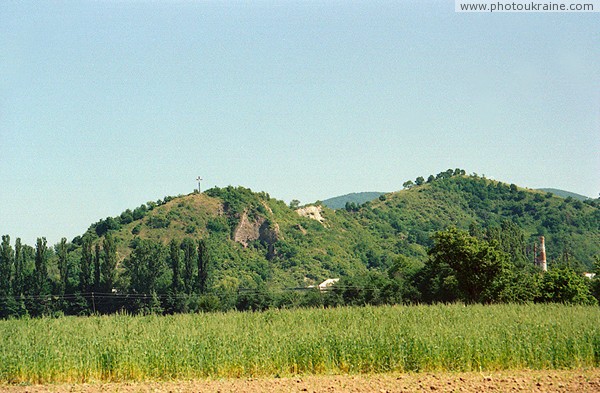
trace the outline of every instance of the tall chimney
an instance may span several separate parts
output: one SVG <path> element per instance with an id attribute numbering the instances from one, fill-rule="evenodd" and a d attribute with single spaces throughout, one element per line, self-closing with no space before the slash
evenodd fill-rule
<path id="1" fill-rule="evenodd" d="M 546 258 L 545 241 L 544 236 L 540 236 L 540 249 L 539 262 L 543 271 L 547 271 L 547 262 Z"/>

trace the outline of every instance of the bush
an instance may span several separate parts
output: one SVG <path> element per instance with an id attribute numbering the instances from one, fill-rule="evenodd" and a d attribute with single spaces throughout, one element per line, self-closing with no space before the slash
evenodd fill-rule
<path id="1" fill-rule="evenodd" d="M 596 305 L 598 302 L 591 293 L 587 280 L 584 276 L 578 274 L 573 270 L 568 268 L 552 269 L 545 273 L 541 285 L 541 294 L 537 301 L 562 303 Z"/>
<path id="2" fill-rule="evenodd" d="M 170 225 L 170 221 L 168 218 L 159 216 L 150 216 L 147 222 L 148 227 L 157 229 L 161 228 L 165 228 L 169 226 Z"/>

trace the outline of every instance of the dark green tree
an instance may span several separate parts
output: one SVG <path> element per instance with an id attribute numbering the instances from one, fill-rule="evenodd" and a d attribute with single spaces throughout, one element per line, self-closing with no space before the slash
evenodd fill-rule
<path id="1" fill-rule="evenodd" d="M 508 267 L 507 254 L 500 251 L 486 241 L 478 239 L 453 227 L 445 231 L 438 232 L 433 236 L 434 246 L 429 250 L 430 262 L 435 266 L 448 266 L 453 272 L 456 279 L 458 288 L 464 301 L 469 303 L 494 300 L 493 295 L 489 293 L 489 289 L 494 287 L 493 283 Z"/>
<path id="2" fill-rule="evenodd" d="M 487 229 L 485 237 L 488 242 L 495 241 L 499 249 L 509 255 L 512 263 L 519 267 L 524 267 L 531 264 L 527 255 L 527 243 L 522 229 L 512 221 L 504 219 L 499 227 L 490 227 Z"/>
<path id="3" fill-rule="evenodd" d="M 14 261 L 14 252 L 10 244 L 10 235 L 2 235 L 2 241 L 0 244 L 0 297 L 7 297 L 11 292 L 11 278 Z"/>
<path id="4" fill-rule="evenodd" d="M 207 290 L 210 272 L 211 264 L 209 251 L 205 240 L 201 239 L 198 243 L 198 267 L 197 286 L 199 294 L 205 294 Z"/>
<path id="5" fill-rule="evenodd" d="M 15 248 L 14 269 L 13 290 L 14 296 L 19 296 L 23 293 L 24 279 L 24 259 L 22 249 L 21 239 L 17 238 L 15 242 Z"/>
<path id="6" fill-rule="evenodd" d="M 172 239 L 169 245 L 169 264 L 172 270 L 172 281 L 171 288 L 172 292 L 176 295 L 180 292 L 182 288 L 181 269 L 180 245 L 178 241 L 174 239 Z"/>
<path id="7" fill-rule="evenodd" d="M 47 264 L 48 260 L 48 251 L 46 237 L 37 238 L 36 244 L 35 255 L 35 268 L 34 275 L 35 295 L 46 295 L 50 293 L 49 289 Z"/>
<path id="8" fill-rule="evenodd" d="M 423 183 L 424 185 L 425 179 L 421 176 L 420 176 L 416 178 L 415 183 L 417 186 L 421 186 Z"/>
<path id="9" fill-rule="evenodd" d="M 127 275 L 130 281 L 130 287 L 133 292 L 139 294 L 150 294 L 153 292 L 158 292 L 159 286 L 159 279 L 164 273 L 166 268 L 164 247 L 160 243 L 147 239 L 142 239 L 136 245 L 129 259 L 126 260 L 125 266 Z"/>
<path id="10" fill-rule="evenodd" d="M 360 209 L 360 204 L 359 206 L 356 202 L 352 202 L 348 201 L 345 204 L 345 210 L 349 212 L 358 212 Z"/>
<path id="11" fill-rule="evenodd" d="M 109 231 L 106 235 L 103 241 L 103 256 L 104 260 L 101 268 L 102 272 L 103 286 L 105 292 L 112 292 L 115 285 L 116 277 L 117 256 L 116 253 L 116 242 L 114 237 Z"/>
<path id="12" fill-rule="evenodd" d="M 94 291 L 98 292 L 101 291 L 101 250 L 100 244 L 98 241 L 95 245 L 94 260 L 94 269 L 93 267 L 94 275 L 94 283 L 93 285 Z"/>
<path id="13" fill-rule="evenodd" d="M 4 318 L 14 314 L 14 310 L 16 305 L 13 296 L 12 298 L 11 283 L 12 268 L 14 263 L 14 252 L 10 244 L 10 239 L 9 235 L 3 235 L 0 245 L 0 318 Z"/>
<path id="14" fill-rule="evenodd" d="M 26 280 L 27 284 L 24 285 L 32 297 L 27 299 L 27 308 L 33 316 L 47 315 L 51 313 L 51 305 L 49 297 L 50 291 L 50 287 L 48 277 L 48 270 L 47 266 L 48 260 L 48 251 L 46 238 L 37 238 L 36 245 L 34 252 L 34 269 L 32 273 Z"/>
<path id="15" fill-rule="evenodd" d="M 82 239 L 82 244 L 80 266 L 80 284 L 79 288 L 82 293 L 89 292 L 92 287 L 92 267 L 93 263 L 92 240 L 89 235 L 84 235 Z"/>
<path id="16" fill-rule="evenodd" d="M 578 304 L 590 304 L 594 305 L 598 304 L 597 300 L 593 297 L 590 288 L 591 282 L 585 277 L 570 268 L 559 268 L 550 270 L 543 275 L 541 286 L 540 296 L 537 301 Z"/>
<path id="17" fill-rule="evenodd" d="M 182 278 L 184 289 L 187 294 L 191 294 L 193 290 L 194 284 L 194 276 L 197 266 L 197 250 L 196 245 L 193 239 L 189 238 L 186 238 L 182 241 L 181 248 L 183 251 L 183 265 Z"/>
<path id="18" fill-rule="evenodd" d="M 58 288 L 59 295 L 64 295 L 67 287 L 68 274 L 67 247 L 67 239 L 63 237 L 60 242 L 60 243 L 55 246 L 55 250 L 58 258 L 58 267 L 60 279 L 59 283 Z"/>
<path id="19" fill-rule="evenodd" d="M 168 293 L 166 304 L 166 312 L 173 313 L 184 312 L 188 311 L 189 297 L 185 295 L 184 287 L 182 277 L 182 265 L 181 256 L 182 252 L 180 243 L 177 239 L 172 239 L 169 244 L 168 264 L 172 272 L 171 284 Z"/>

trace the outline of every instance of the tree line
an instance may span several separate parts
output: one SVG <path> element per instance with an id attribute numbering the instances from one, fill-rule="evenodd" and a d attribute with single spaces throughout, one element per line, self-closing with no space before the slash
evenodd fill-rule
<path id="1" fill-rule="evenodd" d="M 48 246 L 45 238 L 38 238 L 35 247 L 23 245 L 18 238 L 12 247 L 9 235 L 4 235 L 0 244 L 0 318 L 51 315 L 84 315 L 124 311 L 132 313 L 172 313 L 226 310 L 262 310 L 274 307 L 323 307 L 347 305 L 409 304 L 446 302 L 485 303 L 560 302 L 564 303 L 597 304 L 600 293 L 600 280 L 585 278 L 569 264 L 557 263 L 546 273 L 533 266 L 526 251 L 525 238 L 519 227 L 507 220 L 499 226 L 483 229 L 474 225 L 467 231 L 451 228 L 433 234 L 426 263 L 400 254 L 387 269 L 369 269 L 366 274 L 343 277 L 333 286 L 324 291 L 317 288 L 274 288 L 265 282 L 252 289 L 236 288 L 224 289 L 213 285 L 212 278 L 220 259 L 226 258 L 215 250 L 215 239 L 207 238 L 198 240 L 188 237 L 181 240 L 173 239 L 166 246 L 156 240 L 135 238 L 131 245 L 131 254 L 118 266 L 116 240 L 109 231 L 104 238 L 95 238 L 89 234 L 84 235 L 78 252 L 73 252 L 78 246 L 63 239 L 53 247 Z M 596 272 L 600 273 L 600 260 L 596 258 Z"/>
<path id="2" fill-rule="evenodd" d="M 134 313 L 145 312 L 181 312 L 198 310 L 199 297 L 206 295 L 209 287 L 211 262 L 206 240 L 186 238 L 181 241 L 173 239 L 167 247 L 156 241 L 136 238 L 133 243 L 131 255 L 118 268 L 116 240 L 110 232 L 101 239 L 95 239 L 88 233 L 82 237 L 79 252 L 75 254 L 76 245 L 64 239 L 50 249 L 45 238 L 38 238 L 35 247 L 21 244 L 21 239 L 17 238 L 13 249 L 9 235 L 4 235 L 0 244 L 0 318 L 62 314 L 79 315 L 125 311 Z"/>

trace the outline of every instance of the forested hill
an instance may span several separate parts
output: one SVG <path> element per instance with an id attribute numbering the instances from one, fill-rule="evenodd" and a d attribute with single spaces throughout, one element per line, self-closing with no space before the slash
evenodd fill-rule
<path id="1" fill-rule="evenodd" d="M 403 190 L 383 195 L 373 201 L 362 204 L 349 203 L 345 209 L 333 210 L 321 205 L 294 209 L 262 192 L 256 193 L 242 187 L 213 188 L 201 194 L 192 194 L 148 203 L 112 219 L 101 220 L 90 228 L 87 236 L 95 238 L 111 231 L 117 240 L 120 260 L 127 258 L 139 239 L 149 239 L 165 245 L 172 239 L 205 238 L 210 241 L 219 279 L 222 285 L 253 287 L 267 283 L 286 286 L 313 284 L 327 278 L 358 274 L 370 268 L 387 269 L 398 254 L 425 261 L 433 233 L 454 226 L 462 229 L 499 227 L 504 221 L 514 222 L 523 232 L 527 244 L 532 246 L 540 235 L 545 235 L 549 262 L 567 258 L 591 268 L 594 256 L 600 254 L 600 211 L 597 201 L 584 202 L 557 197 L 548 192 L 523 189 L 514 185 L 466 175 L 461 171 L 448 170 L 437 175 L 405 182 Z"/>
<path id="2" fill-rule="evenodd" d="M 600 254 L 600 213 L 598 200 L 582 201 L 557 197 L 551 193 L 520 188 L 514 184 L 509 184 L 471 176 L 452 176 L 448 174 L 418 186 L 408 185 L 406 190 L 386 195 L 357 211 L 363 221 L 370 221 L 371 230 L 384 244 L 385 240 L 402 238 L 402 250 L 415 250 L 415 255 L 422 255 L 431 244 L 430 236 L 434 232 L 452 226 L 464 229 L 475 227 L 483 228 L 498 227 L 507 220 L 517 225 L 525 236 L 527 244 L 532 245 L 538 236 L 545 235 L 549 261 L 557 261 L 569 258 L 591 268 L 594 256 Z"/>
<path id="3" fill-rule="evenodd" d="M 14 293 L 88 293 L 92 291 L 127 293 L 190 293 L 194 291 L 219 293 L 243 290 L 263 291 L 267 288 L 297 288 L 315 285 L 328 278 L 360 277 L 376 272 L 403 277 L 403 271 L 410 271 L 414 285 L 421 284 L 413 299 L 426 299 L 435 278 L 420 276 L 434 244 L 434 233 L 453 227 L 465 230 L 483 241 L 496 239 L 501 250 L 507 252 L 515 267 L 529 268 L 533 261 L 533 246 L 540 235 L 545 235 L 549 266 L 566 266 L 581 271 L 592 269 L 594 261 L 600 254 L 600 201 L 594 200 L 580 201 L 466 174 L 457 169 L 405 182 L 401 191 L 381 195 L 374 200 L 363 204 L 349 203 L 342 209 L 334 210 L 319 204 L 293 208 L 263 192 L 257 193 L 242 187 L 213 188 L 207 191 L 150 202 L 95 223 L 80 237 L 48 247 L 41 238 L 35 248 L 15 243 L 13 252 L 8 238 L 3 238 L 2 255 L 13 255 L 14 264 L 7 263 L 10 281 L 4 286 Z M 440 290 L 432 299 L 449 300 Z"/>
<path id="4" fill-rule="evenodd" d="M 347 203 L 352 203 L 360 205 L 366 202 L 371 201 L 377 198 L 383 194 L 385 194 L 381 192 L 361 192 L 357 193 L 353 193 L 347 194 L 340 196 L 326 199 L 322 201 L 322 204 L 332 209 L 340 209 L 345 208 Z"/>
<path id="5" fill-rule="evenodd" d="M 589 197 L 579 194 L 563 190 L 552 188 L 541 188 L 540 191 L 549 192 L 558 196 L 565 198 L 570 198 L 578 200 L 583 201 L 590 199 Z"/>

